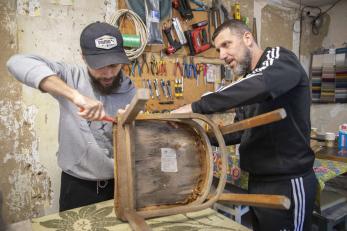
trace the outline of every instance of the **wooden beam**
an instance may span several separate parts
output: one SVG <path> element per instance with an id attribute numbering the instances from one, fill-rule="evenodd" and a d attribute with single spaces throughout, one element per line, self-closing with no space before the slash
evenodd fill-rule
<path id="1" fill-rule="evenodd" d="M 145 221 L 143 217 L 139 215 L 136 211 L 132 210 L 126 210 L 124 214 L 126 218 L 129 223 L 129 224 L 134 231 L 150 231 L 152 230 Z"/>
<path id="2" fill-rule="evenodd" d="M 128 172 L 126 160 L 127 160 L 126 155 L 127 148 L 126 146 L 126 142 L 124 142 L 124 137 L 126 137 L 124 126 L 120 126 L 118 123 L 114 127 L 113 132 L 114 130 L 114 143 L 116 152 L 114 154 L 115 163 L 114 161 L 115 173 L 115 184 L 114 195 L 116 199 L 115 202 L 115 209 L 117 217 L 122 220 L 125 220 L 125 210 L 130 208 L 129 204 L 129 200 L 128 177 Z M 119 186 L 122 185 L 122 187 Z"/>
<path id="3" fill-rule="evenodd" d="M 224 193 L 222 194 L 221 194 L 218 200 L 221 201 L 227 201 L 233 204 L 238 205 L 247 205 L 257 207 L 261 207 L 277 209 L 281 209 L 288 210 L 290 207 L 290 201 L 287 197 L 279 195 L 275 195 L 253 194 L 240 194 L 228 193 Z"/>
<path id="4" fill-rule="evenodd" d="M 120 125 L 128 124 L 134 121 L 139 112 L 144 109 L 146 103 L 149 99 L 149 90 L 147 89 L 138 89 L 135 96 L 134 97 L 126 110 L 124 114 L 120 115 L 121 117 L 120 121 Z"/>
<path id="5" fill-rule="evenodd" d="M 285 110 L 282 108 L 266 113 L 247 119 L 228 125 L 219 128 L 221 129 L 222 134 L 226 134 L 235 132 L 263 125 L 278 121 L 283 119 L 286 118 L 286 114 Z"/>

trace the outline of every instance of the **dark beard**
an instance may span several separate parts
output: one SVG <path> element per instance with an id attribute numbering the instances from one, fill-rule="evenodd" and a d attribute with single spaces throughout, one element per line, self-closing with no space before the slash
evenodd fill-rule
<path id="1" fill-rule="evenodd" d="M 117 89 L 120 87 L 122 79 L 122 77 L 121 70 L 119 73 L 114 79 L 111 86 L 106 87 L 101 84 L 92 74 L 88 71 L 89 74 L 91 79 L 91 83 L 94 90 L 96 90 L 102 94 L 103 95 L 108 95 L 112 93 L 112 91 Z"/>

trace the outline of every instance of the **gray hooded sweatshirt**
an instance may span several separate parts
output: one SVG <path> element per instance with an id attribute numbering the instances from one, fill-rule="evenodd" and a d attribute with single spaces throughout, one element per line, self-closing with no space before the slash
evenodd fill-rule
<path id="1" fill-rule="evenodd" d="M 57 154 L 58 160 L 58 164 L 63 171 L 78 178 L 88 180 L 106 180 L 114 177 L 113 142 L 112 129 L 112 123 L 100 121 L 88 121 L 77 115 L 78 109 L 75 105 L 65 98 L 60 96 L 52 96 L 59 101 L 60 110 L 59 131 L 59 148 Z M 136 92 L 134 85 L 131 80 L 120 72 L 122 80 L 119 88 L 112 91 L 112 93 L 107 95 L 102 95 L 98 91 L 93 89 L 87 67 L 83 67 L 76 65 L 69 65 L 62 62 L 54 62 L 40 56 L 32 55 L 15 55 L 8 60 L 7 66 L 12 75 L 21 82 L 31 87 L 38 89 L 40 82 L 45 78 L 52 75 L 57 75 L 69 86 L 79 91 L 82 95 L 99 100 L 103 103 L 106 114 L 111 115 L 115 115 L 120 108 L 124 108 L 131 100 Z"/>

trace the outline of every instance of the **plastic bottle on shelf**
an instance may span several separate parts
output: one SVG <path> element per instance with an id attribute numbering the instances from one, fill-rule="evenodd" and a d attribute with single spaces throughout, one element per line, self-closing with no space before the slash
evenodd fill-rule
<path id="1" fill-rule="evenodd" d="M 347 124 L 342 124 L 339 129 L 338 146 L 338 154 L 340 155 L 347 156 Z"/>

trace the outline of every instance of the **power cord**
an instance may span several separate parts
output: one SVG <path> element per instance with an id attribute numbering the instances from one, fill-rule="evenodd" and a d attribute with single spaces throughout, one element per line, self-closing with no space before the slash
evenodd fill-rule
<path id="1" fill-rule="evenodd" d="M 110 18 L 110 19 L 108 23 L 117 27 L 119 27 L 120 23 L 119 22 L 120 20 L 124 20 L 126 18 L 132 21 L 134 24 L 136 31 L 136 35 L 140 35 L 141 46 L 138 48 L 125 48 L 125 52 L 129 60 L 133 60 L 140 56 L 143 52 L 147 44 L 148 38 L 149 37 L 147 28 L 146 26 L 140 17 L 134 12 L 128 9 L 120 9 L 115 12 Z"/>

